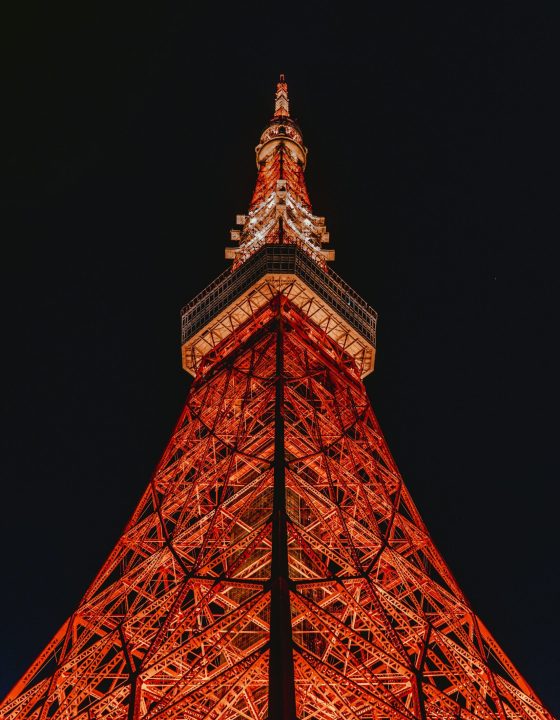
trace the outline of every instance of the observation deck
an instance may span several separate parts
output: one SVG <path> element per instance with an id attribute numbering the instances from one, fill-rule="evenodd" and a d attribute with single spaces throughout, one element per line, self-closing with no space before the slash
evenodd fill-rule
<path id="1" fill-rule="evenodd" d="M 372 372 L 374 367 L 377 314 L 346 282 L 330 269 L 324 270 L 302 249 L 294 244 L 266 244 L 235 270 L 228 268 L 181 310 L 183 368 L 194 376 L 203 357 L 231 334 L 277 294 L 281 293 L 300 309 L 349 355 L 353 358 L 362 378 Z"/>

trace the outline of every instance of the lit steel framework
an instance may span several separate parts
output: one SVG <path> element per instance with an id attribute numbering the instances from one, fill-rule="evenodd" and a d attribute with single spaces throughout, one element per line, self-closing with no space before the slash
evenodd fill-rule
<path id="1" fill-rule="evenodd" d="M 324 222 L 312 215 L 303 180 L 306 151 L 290 114 L 284 78 L 278 85 L 275 114 L 258 147 L 259 177 L 249 216 L 241 217 L 233 266 L 183 310 L 183 362 L 195 376 L 185 408 L 150 483 L 117 544 L 74 613 L 0 706 L 1 719 L 252 720 L 552 720 L 550 715 L 472 609 L 432 541 L 404 485 L 366 395 L 362 377 L 373 369 L 376 313 L 325 265 Z"/>

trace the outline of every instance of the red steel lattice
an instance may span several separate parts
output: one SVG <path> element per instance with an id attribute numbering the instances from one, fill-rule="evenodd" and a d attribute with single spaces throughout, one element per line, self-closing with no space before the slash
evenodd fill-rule
<path id="1" fill-rule="evenodd" d="M 280 291 L 223 339 L 199 369 L 174 432 L 153 477 L 114 550 L 70 618 L 0 706 L 3 720 L 83 719 L 204 720 L 232 719 L 365 720 L 552 720 L 550 716 L 470 606 L 433 543 L 405 487 L 376 420 L 357 367 L 341 346 Z"/>

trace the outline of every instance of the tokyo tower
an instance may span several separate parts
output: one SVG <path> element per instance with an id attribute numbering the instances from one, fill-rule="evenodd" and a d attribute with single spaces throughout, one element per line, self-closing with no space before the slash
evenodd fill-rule
<path id="1" fill-rule="evenodd" d="M 435 546 L 409 495 L 385 441 L 361 380 L 374 369 L 376 312 L 327 265 L 334 257 L 324 219 L 313 214 L 304 179 L 307 153 L 299 127 L 290 116 L 287 83 L 282 75 L 276 91 L 274 114 L 256 145 L 257 182 L 247 214 L 238 216 L 226 254 L 233 264 L 182 310 L 182 356 L 184 369 L 195 376 L 183 411 L 155 473 L 120 538 L 78 606 L 0 705 L 0 720 L 553 720 L 548 712 L 471 607 Z"/>

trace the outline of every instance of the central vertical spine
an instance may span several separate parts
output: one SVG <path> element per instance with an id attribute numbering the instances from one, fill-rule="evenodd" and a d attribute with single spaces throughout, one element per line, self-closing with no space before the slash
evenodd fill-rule
<path id="1" fill-rule="evenodd" d="M 282 319 L 282 304 L 280 296 L 278 304 L 276 351 L 275 439 L 274 462 L 274 484 L 272 526 L 271 598 L 268 720 L 295 720 L 296 716 L 290 599 L 285 470 L 284 392 L 284 329 Z"/>

